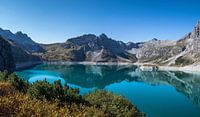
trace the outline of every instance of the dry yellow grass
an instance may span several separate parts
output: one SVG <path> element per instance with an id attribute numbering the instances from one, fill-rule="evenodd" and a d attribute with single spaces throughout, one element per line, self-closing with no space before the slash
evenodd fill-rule
<path id="1" fill-rule="evenodd" d="M 87 106 L 74 104 L 70 105 L 67 105 L 67 104 L 63 107 L 58 106 L 58 103 L 54 102 L 50 102 L 43 100 L 43 101 L 33 98 L 32 98 L 25 94 L 19 93 L 14 93 L 5 96 L 1 96 L 0 99 L 0 115 L 1 117 L 10 116 L 15 116 L 32 117 L 30 116 L 39 117 L 94 117 L 92 116 L 99 117 L 105 117 L 106 115 L 104 112 L 96 108 Z"/>
<path id="2" fill-rule="evenodd" d="M 2 96 L 10 94 L 16 91 L 15 90 L 15 89 L 10 83 L 6 82 L 0 82 L 0 96 Z"/>
<path id="3" fill-rule="evenodd" d="M 91 116 L 100 117 L 105 117 L 106 115 L 104 112 L 97 108 L 89 106 L 78 104 L 74 104 L 68 105 L 70 104 L 65 104 L 65 106 L 57 106 L 60 105 L 56 102 L 52 102 L 44 100 L 39 100 L 28 95 L 23 93 L 19 93 L 19 91 L 15 90 L 14 86 L 8 82 L 0 82 L 0 117 L 14 116 L 33 117 L 31 116 L 38 117 L 93 117 Z"/>

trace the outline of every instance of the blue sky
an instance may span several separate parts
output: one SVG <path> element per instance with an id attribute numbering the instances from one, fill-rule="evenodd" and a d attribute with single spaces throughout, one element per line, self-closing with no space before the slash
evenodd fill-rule
<path id="1" fill-rule="evenodd" d="M 0 27 L 4 29 L 9 29 L 13 32 L 22 31 L 28 34 L 31 38 L 37 42 L 43 43 L 62 42 L 66 41 L 68 38 L 90 33 L 98 35 L 102 33 L 106 34 L 110 37 L 117 40 L 121 40 L 126 42 L 131 41 L 136 42 L 149 40 L 153 38 L 175 40 L 180 38 L 193 29 L 198 20 L 200 20 L 200 1 L 196 0 L 1 0 L 0 5 Z"/>

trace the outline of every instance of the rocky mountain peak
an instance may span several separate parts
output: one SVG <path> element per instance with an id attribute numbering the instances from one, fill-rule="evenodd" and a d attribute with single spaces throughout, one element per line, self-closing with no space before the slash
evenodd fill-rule
<path id="1" fill-rule="evenodd" d="M 128 53 L 126 50 L 126 44 L 121 41 L 117 41 L 113 39 L 106 36 L 106 34 L 102 34 L 98 36 L 97 36 L 93 34 L 87 34 L 73 38 L 68 39 L 65 43 L 49 45 L 45 45 L 44 47 L 47 52 L 42 57 L 43 59 L 48 60 L 56 60 L 75 61 L 83 61 L 102 62 L 118 62 L 123 61 L 130 62 L 134 62 L 137 60 L 135 56 L 135 54 Z M 66 54 L 61 54 L 64 53 Z"/>
<path id="2" fill-rule="evenodd" d="M 99 36 L 99 37 L 103 39 L 108 39 L 107 35 L 103 33 Z"/>
<path id="3" fill-rule="evenodd" d="M 97 36 L 93 34 L 85 34 L 81 36 L 78 37 L 89 38 L 95 38 Z"/>
<path id="4" fill-rule="evenodd" d="M 158 39 L 157 38 L 153 38 L 152 41 L 158 41 Z"/>
<path id="5" fill-rule="evenodd" d="M 19 31 L 15 33 L 16 36 L 23 37 L 27 39 L 32 41 L 30 37 L 25 33 L 21 32 L 23 31 Z"/>
<path id="6" fill-rule="evenodd" d="M 22 31 L 19 31 L 14 34 L 18 35 L 23 34 Z"/>
<path id="7" fill-rule="evenodd" d="M 200 38 L 200 21 L 198 21 L 196 26 L 194 28 L 192 32 L 188 34 L 189 38 Z"/>
<path id="8" fill-rule="evenodd" d="M 9 40 L 10 40 L 18 45 L 22 48 L 31 53 L 34 52 L 42 52 L 44 51 L 43 48 L 39 47 L 41 46 L 35 42 L 26 34 L 20 31 L 19 31 L 15 33 L 13 33 L 9 30 L 5 30 L 0 28 L 0 37 L 1 35 L 4 39 Z"/>
<path id="9" fill-rule="evenodd" d="M 131 50 L 133 48 L 139 48 L 139 44 L 131 42 L 127 42 L 129 43 L 126 43 L 126 48 L 127 50 Z"/>
<path id="10" fill-rule="evenodd" d="M 92 34 L 84 34 L 84 35 L 73 38 L 68 39 L 66 42 L 67 43 L 71 43 L 79 45 L 84 45 L 90 43 L 88 42 L 92 42 L 98 37 L 96 35 Z"/>
<path id="11" fill-rule="evenodd" d="M 27 43 L 31 43 L 31 44 L 35 42 L 27 35 L 28 34 L 23 33 L 20 31 L 19 31 L 15 33 L 16 37 L 17 37 L 18 41 L 26 41 Z"/>

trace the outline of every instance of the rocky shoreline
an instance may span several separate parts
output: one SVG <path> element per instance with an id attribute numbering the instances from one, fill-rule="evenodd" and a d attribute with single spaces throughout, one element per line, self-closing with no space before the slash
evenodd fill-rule
<path id="1" fill-rule="evenodd" d="M 155 70 L 160 71 L 181 71 L 191 73 L 200 73 L 200 65 L 192 65 L 180 67 L 178 66 L 165 66 L 150 64 L 140 63 L 136 63 L 133 65 L 139 66 L 140 69 L 144 71 L 151 71 Z"/>
<path id="2" fill-rule="evenodd" d="M 42 63 L 47 64 L 59 64 L 63 65 L 68 64 L 75 64 L 90 65 L 134 65 L 134 63 L 122 62 L 94 62 L 86 61 L 78 62 L 64 61 L 45 61 Z"/>
<path id="3" fill-rule="evenodd" d="M 196 65 L 184 66 L 185 67 L 172 66 L 162 66 L 153 64 L 141 63 L 136 63 L 120 62 L 88 62 L 90 61 L 78 62 L 62 61 L 52 61 L 54 62 L 47 61 L 42 62 L 45 64 L 53 64 L 57 65 L 55 64 L 68 65 L 76 64 L 89 65 L 135 65 L 139 67 L 142 71 L 181 71 L 191 73 L 197 73 L 199 72 L 200 74 L 200 65 L 198 66 L 199 65 L 194 66 Z"/>
<path id="4" fill-rule="evenodd" d="M 158 66 L 159 70 L 173 71 L 182 71 L 192 73 L 200 73 L 200 66 L 186 66 L 182 67 L 170 66 Z"/>

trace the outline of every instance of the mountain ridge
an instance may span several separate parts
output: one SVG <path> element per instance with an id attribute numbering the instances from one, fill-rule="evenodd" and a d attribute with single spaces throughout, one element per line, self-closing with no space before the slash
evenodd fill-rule
<path id="1" fill-rule="evenodd" d="M 87 60 L 82 59 L 78 61 L 82 61 L 103 62 L 128 62 L 133 63 L 137 62 L 142 63 L 148 63 L 157 65 L 172 66 L 184 66 L 194 64 L 198 64 L 200 61 L 200 53 L 197 51 L 200 50 L 200 36 L 199 38 L 200 32 L 199 34 L 200 27 L 200 23 L 198 20 L 197 24 L 192 31 L 187 34 L 182 38 L 178 39 L 177 41 L 173 40 L 161 40 L 154 38 L 151 40 L 144 42 L 140 42 L 136 43 L 132 42 L 125 43 L 122 41 L 117 41 L 110 38 L 104 34 L 97 36 L 93 34 L 87 34 L 80 36 L 68 39 L 65 43 L 61 43 L 59 44 L 64 46 L 64 44 L 67 48 L 71 48 L 72 46 L 76 46 L 75 48 L 81 47 L 83 45 L 89 45 L 90 49 L 92 50 L 92 52 L 88 52 L 91 54 L 86 54 L 86 56 L 96 56 L 102 53 L 99 53 L 104 51 L 102 50 L 101 52 L 102 46 L 102 42 L 100 41 L 104 41 L 103 48 L 110 50 L 112 50 L 111 53 L 114 53 L 117 59 L 118 60 L 112 61 L 106 60 L 102 61 L 91 59 L 85 59 Z M 126 54 L 127 55 L 131 55 L 135 56 L 135 60 L 133 61 L 129 61 L 130 59 L 125 57 L 125 59 L 120 57 L 116 55 L 115 51 L 121 51 L 121 52 Z M 56 52 L 56 46 L 54 46 L 54 50 L 52 50 L 45 45 L 48 54 L 48 49 L 52 52 Z M 113 47 L 112 49 L 113 43 L 116 43 L 118 46 Z M 66 61 L 77 61 L 75 60 L 63 60 Z M 112 41 L 105 41 L 107 38 L 107 40 L 111 39 Z M 110 53 L 105 53 L 111 57 Z M 95 54 L 94 50 L 98 50 Z M 62 61 L 62 58 L 58 60 Z M 125 61 L 119 61 L 123 59 Z M 60 52 L 61 53 L 60 55 L 64 53 Z M 55 44 L 51 44 L 51 46 L 53 45 Z M 51 62 L 51 59 L 47 59 L 50 60 Z M 101 46 L 98 45 L 100 44 Z M 81 56 L 76 56 L 79 57 Z"/>
<path id="2" fill-rule="evenodd" d="M 1 27 L 0 29 L 0 34 L 1 40 L 3 43 L 4 44 L 0 45 L 0 48 L 7 47 L 8 49 L 7 51 L 5 50 L 8 54 L 5 54 L 4 52 L 3 56 L 0 57 L 3 58 L 9 58 L 8 61 L 10 61 L 9 64 L 3 59 L 0 60 L 0 63 L 7 65 L 7 63 L 10 67 L 11 68 L 3 66 L 0 65 L 0 71 L 5 71 L 3 70 L 11 71 L 19 69 L 28 67 L 42 62 L 41 58 L 32 54 L 34 52 L 42 52 L 37 50 L 39 50 L 40 47 L 43 51 L 43 49 L 38 45 L 40 44 L 35 43 L 28 35 L 21 32 L 19 32 L 15 33 L 15 34 L 8 30 L 3 30 Z M 37 49 L 38 46 L 39 48 Z M 5 44 L 7 45 L 4 45 Z M 3 50 L 2 51 L 3 53 Z"/>
<path id="3" fill-rule="evenodd" d="M 9 40 L 14 42 L 22 48 L 27 51 L 31 53 L 38 52 L 42 52 L 43 50 L 44 49 L 40 47 L 39 44 L 38 44 L 31 39 L 27 34 L 23 33 L 20 31 L 19 31 L 15 33 L 13 33 L 9 30 L 3 30 L 1 27 L 0 30 L 0 34 L 4 39 Z"/>
<path id="4" fill-rule="evenodd" d="M 65 61 L 83 61 L 102 62 L 109 62 L 126 61 L 130 61 L 127 59 L 129 59 L 135 62 L 136 60 L 136 58 L 132 55 L 125 51 L 118 41 L 112 40 L 114 39 L 109 38 L 104 34 L 97 36 L 93 34 L 87 34 L 73 38 L 68 39 L 66 42 L 62 43 L 51 44 L 48 46 L 52 46 L 52 48 L 48 48 L 47 46 L 49 45 L 46 45 L 43 46 L 46 51 L 46 55 L 45 53 L 43 57 L 45 60 L 51 60 L 51 58 L 46 58 L 52 55 L 60 56 L 60 60 L 63 60 L 63 59 L 61 59 L 64 56 L 64 62 Z M 62 55 L 58 53 L 63 53 L 66 55 Z M 124 59 L 123 60 L 121 59 L 120 58 L 120 57 Z M 51 57 L 54 58 L 55 56 Z"/>
<path id="5" fill-rule="evenodd" d="M 19 31 L 14 34 L 8 30 L 4 30 L 0 28 L 0 35 L 11 44 L 11 48 L 16 63 L 23 63 L 26 58 L 30 58 L 29 62 L 34 61 L 40 61 L 40 57 L 44 61 L 66 61 L 79 62 L 83 61 L 94 62 L 113 62 L 144 63 L 148 63 L 157 65 L 172 66 L 184 66 L 196 64 L 196 65 L 200 63 L 200 21 L 198 21 L 196 26 L 194 27 L 192 31 L 187 34 L 183 37 L 176 41 L 170 40 L 161 40 L 154 38 L 151 40 L 144 42 L 140 42 L 136 43 L 132 42 L 125 43 L 122 41 L 117 41 L 109 37 L 103 33 L 101 35 L 97 36 L 93 34 L 86 34 L 79 36 L 67 39 L 65 42 L 61 43 L 43 44 L 39 44 L 35 42 L 26 34 Z"/>

